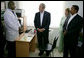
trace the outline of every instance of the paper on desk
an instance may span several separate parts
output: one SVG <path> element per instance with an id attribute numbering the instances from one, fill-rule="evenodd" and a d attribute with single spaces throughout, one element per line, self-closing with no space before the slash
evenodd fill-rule
<path id="1" fill-rule="evenodd" d="M 21 38 L 20 41 L 25 41 L 29 42 L 33 39 L 34 35 L 29 36 L 29 35 L 26 34 L 26 35 Z"/>
<path id="2" fill-rule="evenodd" d="M 26 41 L 27 40 L 27 36 L 23 36 L 20 40 L 21 41 Z"/>

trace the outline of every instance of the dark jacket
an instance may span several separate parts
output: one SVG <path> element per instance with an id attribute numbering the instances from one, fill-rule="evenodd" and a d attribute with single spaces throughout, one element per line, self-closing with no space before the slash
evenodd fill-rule
<path id="1" fill-rule="evenodd" d="M 81 30 L 83 22 L 83 18 L 77 14 L 71 21 L 68 26 L 67 29 L 67 34 L 63 37 L 66 39 L 64 39 L 66 43 L 77 44 L 78 40 L 79 34 Z"/>
<path id="2" fill-rule="evenodd" d="M 40 12 L 36 13 L 35 15 L 34 24 L 35 28 L 45 28 L 47 31 L 49 29 L 50 21 L 51 20 L 50 13 L 46 11 L 44 11 L 43 22 L 42 23 L 42 27 L 40 24 Z"/>
<path id="3" fill-rule="evenodd" d="M 47 45 L 49 42 L 48 38 L 49 32 L 49 28 L 51 17 L 50 18 L 50 13 L 45 11 L 44 12 L 42 24 L 42 27 L 40 24 L 40 12 L 36 13 L 35 15 L 34 24 L 36 29 L 39 28 L 44 28 L 46 29 L 42 32 L 39 32 L 37 29 L 37 33 L 38 45 L 40 50 L 45 50 L 47 46 Z"/>

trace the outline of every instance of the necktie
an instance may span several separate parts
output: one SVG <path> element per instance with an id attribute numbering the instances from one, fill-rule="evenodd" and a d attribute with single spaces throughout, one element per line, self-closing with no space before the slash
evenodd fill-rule
<path id="1" fill-rule="evenodd" d="M 66 31 L 67 24 L 70 17 L 71 16 L 68 16 L 65 21 L 64 26 L 64 27 Z"/>

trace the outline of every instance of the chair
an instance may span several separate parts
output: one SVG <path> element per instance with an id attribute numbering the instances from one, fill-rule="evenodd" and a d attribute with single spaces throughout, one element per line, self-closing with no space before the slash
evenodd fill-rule
<path id="1" fill-rule="evenodd" d="M 56 42 L 57 44 L 58 36 L 57 38 L 55 37 L 52 45 L 50 42 L 47 46 L 46 51 L 50 52 L 48 53 L 51 54 L 51 51 L 52 53 L 54 49 L 56 46 Z M 51 56 L 52 55 L 50 55 L 50 56 Z"/>

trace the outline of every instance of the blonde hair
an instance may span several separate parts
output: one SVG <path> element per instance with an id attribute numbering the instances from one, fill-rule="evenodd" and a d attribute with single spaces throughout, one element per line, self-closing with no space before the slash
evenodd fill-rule
<path id="1" fill-rule="evenodd" d="M 70 8 L 66 8 L 65 10 L 69 12 L 67 13 L 70 13 Z"/>

